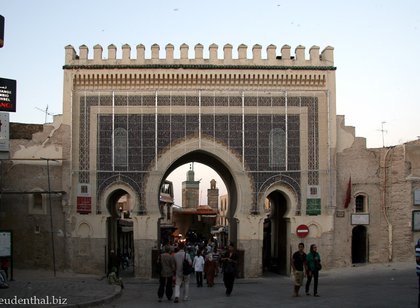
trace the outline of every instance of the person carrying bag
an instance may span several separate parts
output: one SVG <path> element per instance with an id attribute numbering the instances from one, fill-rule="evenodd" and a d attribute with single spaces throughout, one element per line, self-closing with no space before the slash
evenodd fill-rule
<path id="1" fill-rule="evenodd" d="M 189 292 L 189 283 L 191 271 L 187 268 L 192 267 L 192 263 L 190 255 L 186 252 L 184 243 L 180 242 L 178 245 L 179 250 L 174 256 L 176 263 L 176 275 L 175 290 L 174 295 L 175 297 L 174 302 L 177 303 L 179 302 L 181 294 L 181 286 L 183 285 L 184 296 L 183 297 L 184 301 L 188 300 Z"/>
<path id="2" fill-rule="evenodd" d="M 185 252 L 183 264 L 183 275 L 185 276 L 189 275 L 194 272 L 193 266 L 190 263 L 187 259 L 186 257 L 187 253 Z"/>

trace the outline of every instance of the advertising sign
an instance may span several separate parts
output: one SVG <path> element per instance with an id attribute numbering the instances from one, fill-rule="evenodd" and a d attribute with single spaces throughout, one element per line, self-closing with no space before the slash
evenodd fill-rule
<path id="1" fill-rule="evenodd" d="M 0 111 L 16 112 L 16 89 L 17 85 L 16 80 L 1 78 L 0 79 Z"/>

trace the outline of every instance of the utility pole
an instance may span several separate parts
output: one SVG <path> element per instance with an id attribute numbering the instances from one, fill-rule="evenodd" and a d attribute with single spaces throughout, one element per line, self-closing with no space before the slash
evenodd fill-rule
<path id="1" fill-rule="evenodd" d="M 54 277 L 56 277 L 56 264 L 55 249 L 54 238 L 53 219 L 52 211 L 51 194 L 51 190 L 50 171 L 50 163 L 49 165 L 50 160 L 56 161 L 53 159 L 45 158 L 41 158 L 42 160 L 46 160 L 47 168 L 48 188 L 48 198 L 50 217 L 51 239 L 53 264 Z"/>
<path id="2" fill-rule="evenodd" d="M 387 133 L 387 130 L 384 130 L 384 124 L 387 122 L 383 121 L 381 123 L 381 129 L 377 131 L 380 131 L 382 134 L 382 139 L 383 147 L 385 147 L 384 138 L 384 133 Z"/>

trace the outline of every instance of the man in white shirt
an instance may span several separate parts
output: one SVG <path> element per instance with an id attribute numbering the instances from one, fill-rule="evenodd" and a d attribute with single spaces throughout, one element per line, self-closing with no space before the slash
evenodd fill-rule
<path id="1" fill-rule="evenodd" d="M 175 296 L 174 303 L 178 303 L 179 301 L 180 294 L 181 290 L 181 286 L 183 283 L 184 289 L 184 298 L 183 296 L 184 301 L 188 300 L 189 292 L 189 285 L 190 275 L 184 275 L 183 272 L 183 263 L 185 258 L 188 261 L 190 265 L 192 265 L 192 261 L 190 255 L 186 252 L 184 243 L 180 242 L 178 245 L 179 250 L 178 251 L 174 256 L 175 257 L 176 267 L 176 277 L 175 292 Z"/>
<path id="2" fill-rule="evenodd" d="M 204 264 L 205 262 L 200 250 L 199 250 L 194 258 L 193 262 L 193 266 L 195 271 L 196 277 L 197 287 L 203 287 L 203 278 Z"/>

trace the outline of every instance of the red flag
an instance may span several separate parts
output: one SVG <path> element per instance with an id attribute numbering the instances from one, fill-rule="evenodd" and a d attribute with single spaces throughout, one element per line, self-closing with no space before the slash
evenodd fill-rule
<path id="1" fill-rule="evenodd" d="M 345 198 L 344 204 L 344 208 L 347 208 L 351 200 L 351 175 L 348 182 L 348 185 Z"/>

